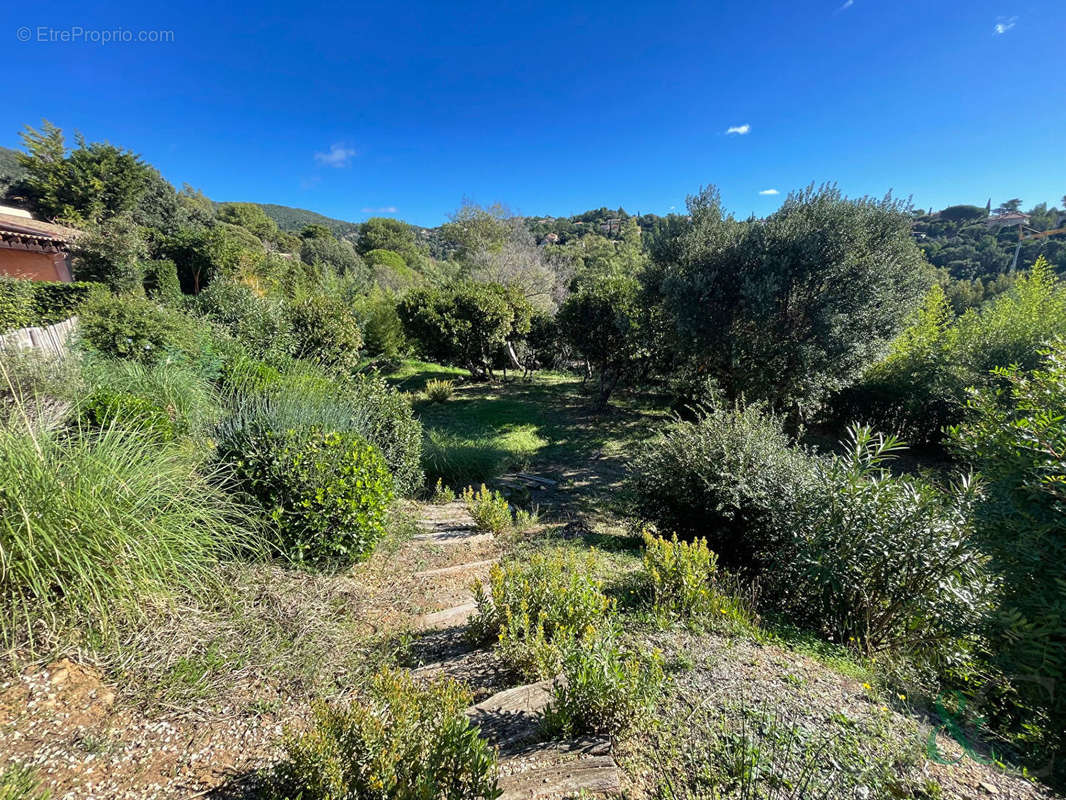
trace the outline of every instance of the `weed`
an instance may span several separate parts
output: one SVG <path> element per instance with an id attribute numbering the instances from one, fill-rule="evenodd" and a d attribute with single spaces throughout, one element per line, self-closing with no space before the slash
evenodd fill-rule
<path id="1" fill-rule="evenodd" d="M 51 796 L 49 792 L 41 788 L 35 770 L 29 767 L 15 765 L 5 768 L 0 774 L 0 800 L 47 800 Z"/>
<path id="2" fill-rule="evenodd" d="M 442 479 L 438 478 L 434 488 L 434 491 L 430 501 L 435 504 L 442 505 L 450 503 L 454 501 L 456 497 L 454 490 L 449 487 L 444 485 Z"/>
<path id="3" fill-rule="evenodd" d="M 510 507 L 505 497 L 497 491 L 487 489 L 483 483 L 477 491 L 471 486 L 463 490 L 462 497 L 465 504 L 479 529 L 497 534 L 501 533 L 512 526 L 512 517 Z"/>
<path id="4" fill-rule="evenodd" d="M 428 381 L 425 385 L 424 393 L 428 401 L 435 403 L 444 403 L 452 397 L 454 390 L 454 382 L 450 380 L 440 380 L 434 379 Z"/>

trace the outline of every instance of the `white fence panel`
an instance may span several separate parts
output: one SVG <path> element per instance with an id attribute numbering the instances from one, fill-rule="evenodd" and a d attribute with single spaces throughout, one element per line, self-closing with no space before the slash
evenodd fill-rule
<path id="1" fill-rule="evenodd" d="M 16 330 L 0 336 L 0 350 L 20 350 L 33 349 L 61 356 L 67 353 L 70 338 L 77 327 L 78 319 L 76 316 L 46 327 L 32 327 Z"/>

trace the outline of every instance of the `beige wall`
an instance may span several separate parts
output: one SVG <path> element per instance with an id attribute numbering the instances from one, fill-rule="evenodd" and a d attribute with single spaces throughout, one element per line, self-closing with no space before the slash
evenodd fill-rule
<path id="1" fill-rule="evenodd" d="M 4 275 L 27 279 L 45 281 L 70 281 L 70 274 L 62 253 L 46 253 L 7 249 L 0 246 L 0 275 Z"/>

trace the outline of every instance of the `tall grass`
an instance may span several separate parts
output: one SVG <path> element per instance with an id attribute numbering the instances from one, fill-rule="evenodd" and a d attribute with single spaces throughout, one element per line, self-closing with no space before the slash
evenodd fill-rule
<path id="1" fill-rule="evenodd" d="M 258 538 L 242 507 L 213 485 L 212 479 L 199 471 L 199 459 L 192 446 L 162 446 L 136 430 L 105 429 L 92 434 L 71 435 L 29 427 L 0 426 L 0 633 L 7 645 L 33 644 L 40 626 L 70 620 L 105 629 L 114 616 L 136 611 L 138 601 L 181 588 L 196 592 L 211 584 L 213 567 L 217 561 L 258 546 Z"/>
<path id="2" fill-rule="evenodd" d="M 82 372 L 91 389 L 102 389 L 139 396 L 166 410 L 173 420 L 178 433 L 196 436 L 205 434 L 221 415 L 221 402 L 214 387 L 193 368 L 184 364 L 162 362 L 147 366 L 133 361 L 97 358 L 86 358 Z"/>

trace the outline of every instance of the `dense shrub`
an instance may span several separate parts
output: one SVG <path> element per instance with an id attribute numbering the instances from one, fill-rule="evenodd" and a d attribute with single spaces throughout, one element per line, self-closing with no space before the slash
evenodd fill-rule
<path id="1" fill-rule="evenodd" d="M 350 309 L 337 299 L 324 295 L 313 295 L 292 302 L 287 306 L 295 343 L 294 353 L 297 357 L 310 360 L 327 368 L 342 372 L 349 371 L 357 365 L 362 344 L 362 337 L 358 321 Z"/>
<path id="2" fill-rule="evenodd" d="M 402 323 L 396 309 L 397 302 L 394 296 L 388 292 L 375 289 L 355 302 L 354 311 L 361 327 L 365 354 L 372 357 L 382 357 L 390 359 L 399 357 L 407 345 Z"/>
<path id="3" fill-rule="evenodd" d="M 286 428 L 277 425 L 268 405 L 251 404 L 221 425 L 218 434 L 218 458 L 232 469 L 235 485 L 253 498 L 264 508 L 275 525 L 281 549 L 296 562 L 319 565 L 342 564 L 367 558 L 385 531 L 385 518 L 393 495 L 391 477 L 380 454 L 357 433 L 325 430 L 316 427 Z"/>
<path id="4" fill-rule="evenodd" d="M 148 254 L 143 229 L 128 216 L 118 216 L 96 225 L 77 239 L 71 251 L 73 277 L 79 281 L 90 281 L 104 283 L 114 292 L 125 294 L 143 294 L 144 275 L 141 267 Z"/>
<path id="5" fill-rule="evenodd" d="M 143 280 L 144 290 L 147 297 L 161 303 L 169 305 L 177 305 L 182 299 L 182 294 L 176 266 L 173 261 L 166 259 L 144 261 L 141 265 Z"/>
<path id="6" fill-rule="evenodd" d="M 993 588 L 972 531 L 971 512 L 977 495 L 975 484 L 965 477 L 947 491 L 921 478 L 892 475 L 887 466 L 902 445 L 893 438 L 874 435 L 868 428 L 852 428 L 843 455 L 815 462 L 815 482 L 786 506 L 779 504 L 773 520 L 783 537 L 766 575 L 775 603 L 789 610 L 793 617 L 838 642 L 846 642 L 868 654 L 887 652 L 914 654 L 930 660 L 949 660 L 965 654 L 989 606 Z"/>
<path id="7" fill-rule="evenodd" d="M 191 344 L 184 335 L 190 332 L 189 321 L 181 315 L 158 305 L 153 301 L 136 297 L 108 297 L 97 299 L 85 306 L 80 317 L 80 329 L 83 339 L 94 349 L 104 355 L 147 363 L 157 362 L 170 352 L 178 351 Z"/>
<path id="8" fill-rule="evenodd" d="M 582 560 L 572 553 L 538 554 L 523 561 L 513 561 L 492 567 L 487 583 L 477 582 L 474 589 L 477 612 L 470 622 L 470 634 L 475 640 L 483 642 L 495 639 L 497 651 L 506 663 L 521 676 L 536 679 L 556 675 L 566 652 L 575 644 L 591 636 L 607 619 L 614 604 L 603 592 L 601 583 L 592 574 L 594 566 L 589 559 Z"/>
<path id="9" fill-rule="evenodd" d="M 252 354 L 273 359 L 283 358 L 293 352 L 296 344 L 289 319 L 282 304 L 277 300 L 258 296 L 249 286 L 226 280 L 217 280 L 189 302 L 190 307 L 196 313 L 220 325 Z"/>
<path id="10" fill-rule="evenodd" d="M 679 541 L 676 534 L 670 539 L 654 536 L 645 531 L 644 538 L 645 550 L 643 558 L 643 570 L 651 589 L 652 610 L 660 618 L 692 619 L 711 612 L 715 607 L 714 577 L 717 569 L 717 555 L 708 548 L 705 539 L 697 539 L 690 543 Z"/>
<path id="11" fill-rule="evenodd" d="M 553 683 L 552 698 L 544 712 L 543 725 L 546 733 L 568 737 L 589 734 L 618 734 L 637 726 L 643 717 L 650 714 L 661 692 L 664 679 L 662 660 L 658 653 L 645 655 L 623 646 L 617 633 L 607 630 L 570 649 L 563 660 L 561 676 Z"/>
<path id="12" fill-rule="evenodd" d="M 288 734 L 285 746 L 287 758 L 276 770 L 271 796 L 277 800 L 339 800 L 343 798 L 380 798 L 384 800 L 495 800 L 499 795 L 495 754 L 463 712 L 471 700 L 470 694 L 448 678 L 422 684 L 400 670 L 377 673 L 364 695 L 348 705 L 316 705 L 308 729 Z"/>
<path id="13" fill-rule="evenodd" d="M 967 387 L 992 388 L 997 382 L 992 370 L 1013 365 L 1029 370 L 1038 365 L 1043 344 L 1066 335 L 1066 288 L 1043 257 L 1036 262 L 1028 274 L 1018 278 L 1010 289 L 978 308 L 971 308 L 956 320 L 942 291 L 936 286 L 907 329 L 895 341 L 887 357 L 869 368 L 860 383 L 840 394 L 834 402 L 833 419 L 838 423 L 859 419 L 869 421 L 881 429 L 895 431 L 917 444 L 940 444 L 946 428 L 963 420 Z"/>
<path id="14" fill-rule="evenodd" d="M 971 395 L 969 420 L 951 431 L 950 442 L 954 453 L 980 470 L 987 488 L 976 510 L 977 536 L 991 558 L 990 568 L 1002 581 L 1003 589 L 992 617 L 992 663 L 1015 684 L 1008 694 L 1015 707 L 1015 725 L 1031 728 L 1041 714 L 1051 719 L 1044 729 L 1051 734 L 1046 746 L 1062 748 L 1066 729 L 1066 695 L 1048 691 L 1048 682 L 1066 673 L 1066 583 L 1054 566 L 1066 562 L 1066 379 L 1066 345 L 1059 343 L 1044 352 L 1045 363 L 1028 375 L 1017 367 L 997 370 L 997 379 L 1007 387 L 998 391 L 984 389 Z"/>
<path id="15" fill-rule="evenodd" d="M 695 421 L 676 420 L 658 437 L 642 447 L 632 461 L 628 482 L 634 514 L 665 531 L 675 531 L 687 538 L 707 535 L 710 547 L 731 567 L 750 567 L 771 547 L 770 540 L 776 536 L 770 515 L 776 503 L 787 503 L 811 477 L 811 461 L 783 431 L 783 422 L 757 405 L 732 407 L 713 405 L 701 410 Z"/>
<path id="16" fill-rule="evenodd" d="M 60 282 L 44 282 L 0 277 L 0 332 L 31 326 L 47 326 L 64 320 L 76 315 L 83 303 L 103 296 L 107 291 L 102 284 L 87 282 L 64 283 Z"/>
<path id="17" fill-rule="evenodd" d="M 4 554 L 4 569 L 0 577 L 0 629 L 8 642 L 38 633 L 45 620 L 72 616 L 89 625 L 103 626 L 113 615 L 136 612 L 139 603 L 153 595 L 165 595 L 181 587 L 196 592 L 212 585 L 215 562 L 254 546 L 256 527 L 241 507 L 215 488 L 212 477 L 201 472 L 198 456 L 189 449 L 164 445 L 135 432 L 111 427 L 89 437 L 36 430 L 31 434 L 0 427 L 0 549 Z"/>

